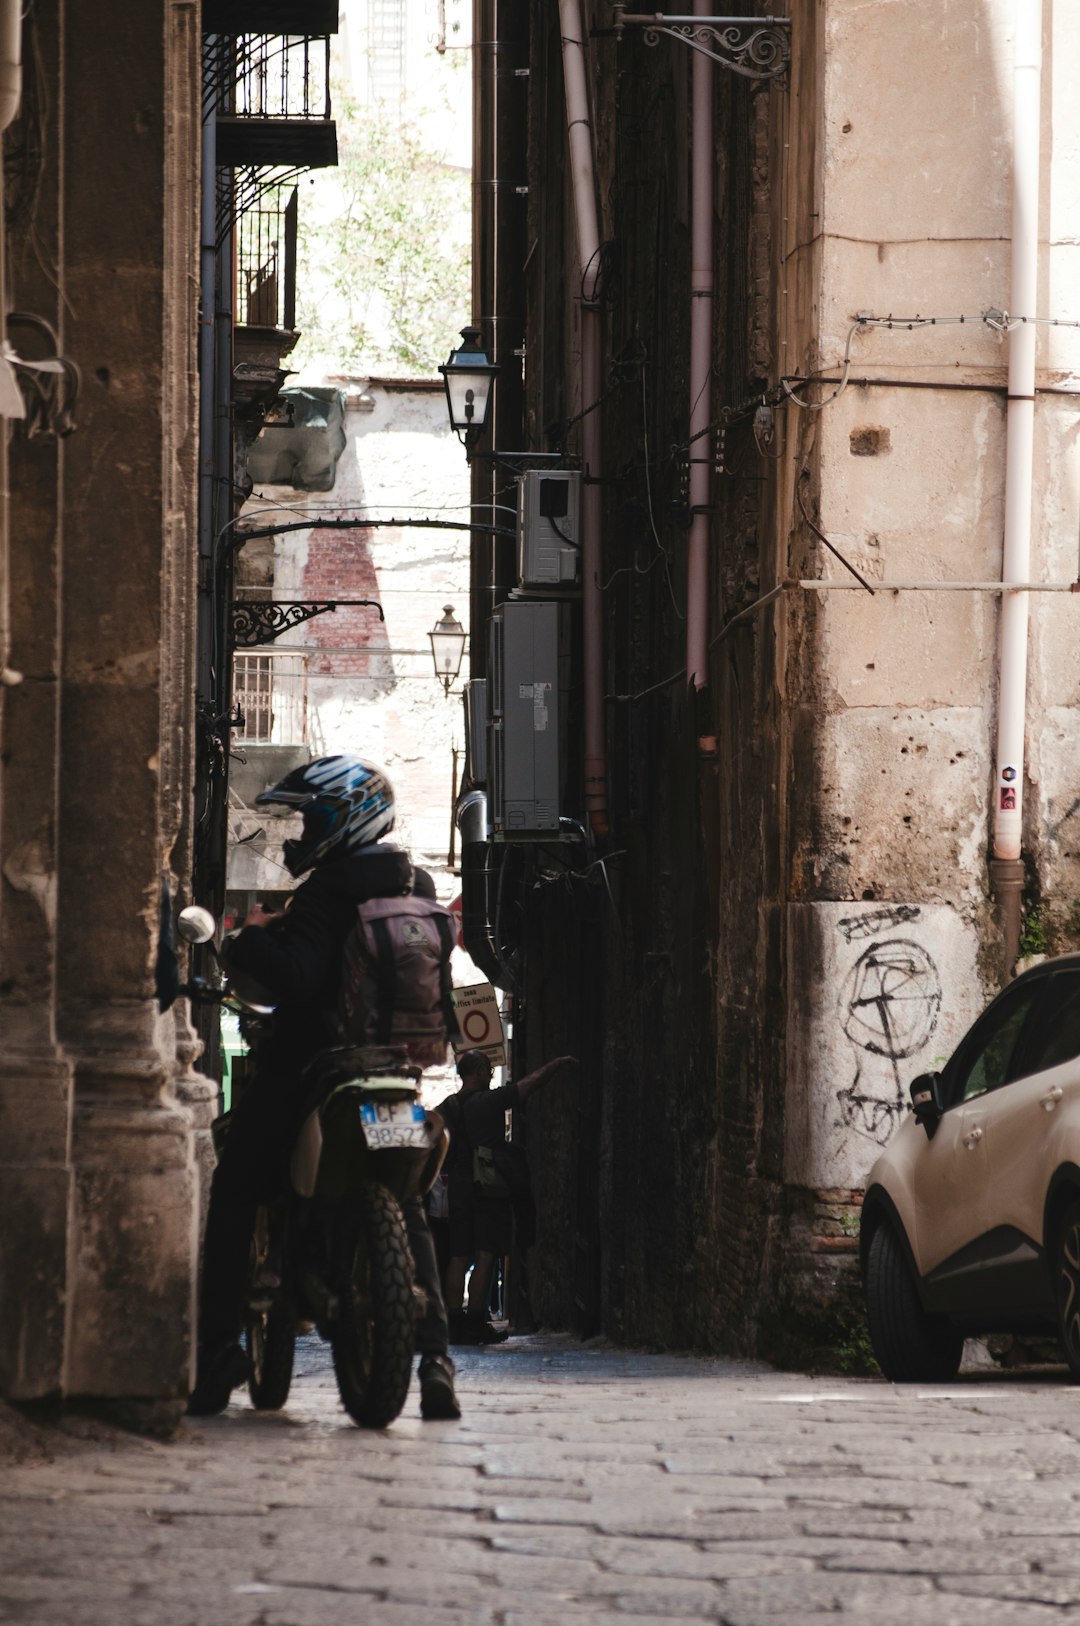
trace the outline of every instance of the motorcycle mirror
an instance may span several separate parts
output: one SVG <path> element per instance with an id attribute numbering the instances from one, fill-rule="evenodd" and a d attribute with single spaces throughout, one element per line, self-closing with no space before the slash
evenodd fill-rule
<path id="1" fill-rule="evenodd" d="M 932 1139 L 942 1115 L 942 1108 L 939 1089 L 940 1075 L 932 1072 L 919 1075 L 910 1086 L 910 1094 L 915 1120 L 925 1129 L 928 1139 Z"/>
<path id="2" fill-rule="evenodd" d="M 192 905 L 186 907 L 179 912 L 176 923 L 178 935 L 188 944 L 200 944 L 212 940 L 216 930 L 216 922 L 211 912 L 200 906 Z"/>

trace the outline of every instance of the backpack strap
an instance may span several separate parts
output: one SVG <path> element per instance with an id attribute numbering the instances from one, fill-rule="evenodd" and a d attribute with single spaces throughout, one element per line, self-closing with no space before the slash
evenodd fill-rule
<path id="1" fill-rule="evenodd" d="M 377 1006 L 375 1044 L 388 1045 L 391 1037 L 397 990 L 397 970 L 392 942 L 386 920 L 377 916 L 369 921 L 377 955 L 376 972 Z"/>

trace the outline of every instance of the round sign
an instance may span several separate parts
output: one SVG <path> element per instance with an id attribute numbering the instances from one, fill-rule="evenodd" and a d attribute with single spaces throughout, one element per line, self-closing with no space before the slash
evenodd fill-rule
<path id="1" fill-rule="evenodd" d="M 491 1041 L 491 1025 L 487 1014 L 481 1010 L 473 1010 L 466 1014 L 462 1023 L 463 1034 L 471 1043 L 475 1047 L 479 1048 Z"/>

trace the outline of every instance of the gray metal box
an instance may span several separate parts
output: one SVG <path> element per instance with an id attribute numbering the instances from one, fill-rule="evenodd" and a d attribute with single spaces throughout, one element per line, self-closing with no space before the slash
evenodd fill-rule
<path id="1" fill-rule="evenodd" d="M 561 746 L 560 619 L 567 611 L 555 602 L 509 600 L 493 615 L 489 693 L 491 722 L 489 736 L 490 810 L 494 840 L 557 838 L 559 834 Z"/>
<path id="2" fill-rule="evenodd" d="M 530 469 L 518 475 L 518 517 L 519 573 L 524 587 L 572 587 L 580 577 L 580 474 L 575 471 Z"/>
<path id="3" fill-rule="evenodd" d="M 472 679 L 464 684 L 464 703 L 468 770 L 471 782 L 480 785 L 486 785 L 488 777 L 488 683 L 486 679 Z"/>

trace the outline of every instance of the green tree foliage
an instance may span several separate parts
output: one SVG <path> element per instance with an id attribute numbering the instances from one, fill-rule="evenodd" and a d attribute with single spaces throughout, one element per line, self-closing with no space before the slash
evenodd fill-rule
<path id="1" fill-rule="evenodd" d="M 468 247 L 470 176 L 440 161 L 422 146 L 414 131 L 384 114 L 362 110 L 335 97 L 339 126 L 339 167 L 320 176 L 317 187 L 301 189 L 298 256 L 297 325 L 303 335 L 290 363 L 296 369 L 317 361 L 328 371 L 430 376 L 445 356 L 470 307 L 470 259 Z"/>

